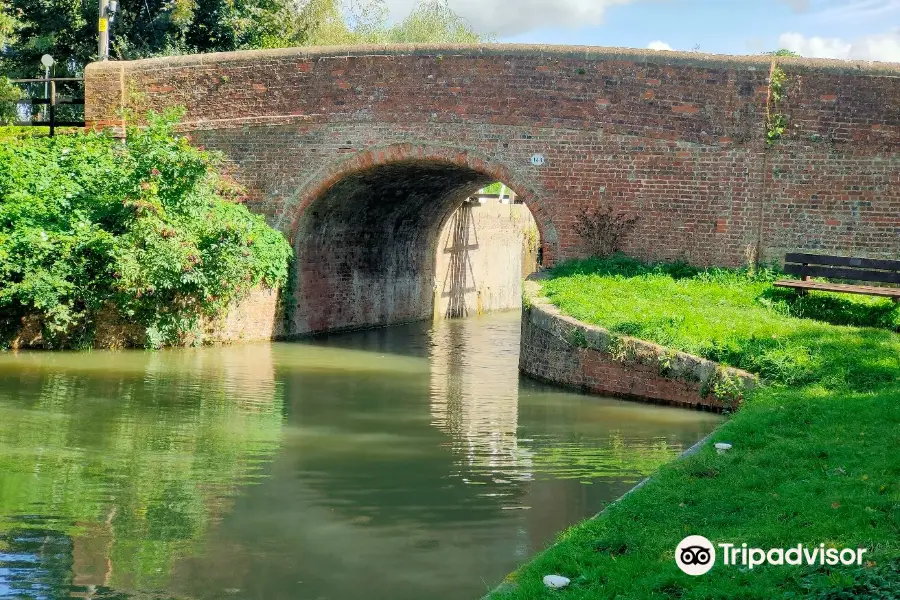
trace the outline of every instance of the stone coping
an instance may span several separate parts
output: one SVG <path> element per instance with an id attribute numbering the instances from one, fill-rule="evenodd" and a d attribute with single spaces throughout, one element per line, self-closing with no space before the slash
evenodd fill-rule
<path id="1" fill-rule="evenodd" d="M 292 59 L 305 60 L 375 56 L 461 56 L 482 57 L 489 56 L 510 58 L 527 57 L 555 60 L 575 59 L 589 61 L 622 61 L 663 65 L 678 65 L 717 69 L 768 70 L 774 58 L 781 64 L 794 70 L 816 70 L 864 76 L 900 76 L 900 63 L 783 57 L 774 57 L 767 55 L 723 55 L 694 52 L 663 51 L 613 47 L 515 44 L 393 44 L 387 45 L 321 46 L 199 54 L 154 58 L 131 61 L 110 61 L 89 64 L 85 70 L 97 72 L 120 72 L 124 67 L 128 70 L 163 69 L 229 63 L 253 63 Z"/>
<path id="2" fill-rule="evenodd" d="M 565 314 L 547 298 L 543 296 L 540 281 L 547 278 L 545 273 L 536 273 L 526 280 L 523 287 L 524 308 L 530 311 L 529 319 L 532 326 L 542 329 L 567 344 L 595 351 L 622 362 L 656 367 L 665 378 L 698 383 L 710 399 L 700 405 L 710 409 L 734 408 L 742 399 L 743 394 L 759 385 L 759 377 L 741 369 L 723 366 L 716 362 L 684 352 L 674 350 L 642 339 L 616 334 L 602 327 L 585 323 Z M 731 381 L 741 397 L 722 398 L 714 396 L 712 391 L 718 381 Z"/>

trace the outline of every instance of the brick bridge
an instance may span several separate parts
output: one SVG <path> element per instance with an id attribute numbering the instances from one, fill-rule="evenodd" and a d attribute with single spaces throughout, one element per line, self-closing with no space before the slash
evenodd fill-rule
<path id="1" fill-rule="evenodd" d="M 299 261 L 286 335 L 422 319 L 431 315 L 437 238 L 441 225 L 468 194 L 489 182 L 502 180 L 528 204 L 538 225 L 546 265 L 587 252 L 574 227 L 581 212 L 606 202 L 641 217 L 626 243 L 626 252 L 647 259 L 683 259 L 700 264 L 739 265 L 757 253 L 765 261 L 777 260 L 786 250 L 806 250 L 891 258 L 900 256 L 900 65 L 778 59 L 786 75 L 784 100 L 774 103 L 768 86 L 772 59 L 596 48 L 489 45 L 474 47 L 373 47 L 294 49 L 203 55 L 90 65 L 86 71 L 86 118 L 95 127 L 122 126 L 123 107 L 141 111 L 180 105 L 186 107 L 185 128 L 196 143 L 223 151 L 252 192 L 248 204 L 291 238 Z M 786 116 L 788 129 L 778 143 L 766 146 L 767 113 Z M 536 153 L 545 157 L 543 165 L 531 164 Z"/>

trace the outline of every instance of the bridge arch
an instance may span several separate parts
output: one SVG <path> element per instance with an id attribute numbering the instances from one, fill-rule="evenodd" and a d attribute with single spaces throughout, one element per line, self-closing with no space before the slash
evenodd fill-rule
<path id="1" fill-rule="evenodd" d="M 366 149 L 330 163 L 307 180 L 288 201 L 277 226 L 289 234 L 296 258 L 288 334 L 320 332 L 422 320 L 434 314 L 437 245 L 442 226 L 469 196 L 482 187 L 497 180 L 507 185 L 529 208 L 537 226 L 545 265 L 557 255 L 558 236 L 545 206 L 530 182 L 502 163 L 474 151 L 430 144 L 400 143 Z"/>

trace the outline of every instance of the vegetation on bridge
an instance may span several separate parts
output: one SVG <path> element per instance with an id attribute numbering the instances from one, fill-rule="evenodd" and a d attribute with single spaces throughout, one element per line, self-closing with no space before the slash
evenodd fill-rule
<path id="1" fill-rule="evenodd" d="M 650 483 L 609 508 L 605 513 L 564 533 L 557 544 L 511 577 L 518 585 L 495 593 L 495 598 L 821 598 L 894 598 L 900 591 L 900 463 L 896 460 L 900 414 L 900 310 L 888 300 L 854 299 L 819 292 L 803 298 L 771 287 L 775 273 L 696 269 L 683 265 L 646 265 L 620 256 L 609 259 L 571 262 L 558 267 L 544 284 L 546 295 L 566 313 L 620 333 L 640 337 L 759 373 L 767 381 L 713 437 L 735 446 L 726 454 L 717 454 L 710 443 L 697 454 L 662 468 Z M 868 548 L 867 563 L 863 568 L 839 566 L 762 566 L 751 570 L 723 566 L 720 561 L 702 578 L 682 574 L 673 560 L 678 541 L 695 533 L 717 543 L 733 543 L 762 548 L 813 546 Z M 546 590 L 540 578 L 554 572 L 573 578 L 573 584 L 561 592 Z"/>
<path id="2" fill-rule="evenodd" d="M 278 286 L 285 282 L 291 249 L 285 238 L 238 202 L 240 189 L 217 171 L 218 157 L 195 147 L 173 132 L 177 115 L 150 115 L 147 128 L 129 130 L 127 145 L 98 132 L 49 138 L 27 137 L 5 141 L 0 151 L 0 300 L 0 341 L 14 335 L 26 315 L 39 317 L 45 342 L 52 348 L 90 346 L 99 312 L 111 306 L 124 318 L 145 328 L 149 347 L 178 342 L 205 318 L 217 317 L 257 285 Z"/>

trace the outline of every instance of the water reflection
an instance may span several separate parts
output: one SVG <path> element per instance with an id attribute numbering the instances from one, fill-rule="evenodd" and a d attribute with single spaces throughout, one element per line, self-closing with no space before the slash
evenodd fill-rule
<path id="1" fill-rule="evenodd" d="M 26 354 L 0 356 L 0 540 L 0 550 L 32 538 L 20 532 L 50 530 L 69 541 L 72 566 L 66 584 L 79 588 L 112 587 L 131 590 L 162 589 L 169 580 L 175 559 L 197 552 L 197 541 L 229 510 L 235 493 L 260 476 L 259 465 L 270 458 L 280 443 L 282 415 L 269 346 L 260 346 L 252 356 L 247 349 L 226 348 L 213 358 L 200 350 L 156 353 Z M 33 597 L 57 597 L 35 592 Z M 5 557 L 0 568 L 9 568 Z"/>
<path id="2" fill-rule="evenodd" d="M 0 597 L 321 598 L 475 598 L 564 528 L 589 515 L 716 425 L 718 416 L 568 394 L 518 378 L 518 316 L 513 314 L 336 336 L 308 342 L 146 353 L 24 354 L 0 356 Z"/>
<path id="3" fill-rule="evenodd" d="M 436 324 L 432 334 L 431 404 L 432 424 L 450 436 L 450 445 L 457 460 L 452 472 L 466 484 L 506 483 L 508 478 L 519 481 L 532 480 L 532 455 L 517 442 L 519 377 L 517 366 L 519 347 L 518 336 L 509 335 L 510 321 L 496 316 L 484 320 L 479 327 L 471 327 L 479 321 L 446 321 Z M 509 492 L 483 492 L 498 497 L 509 495 Z"/>

